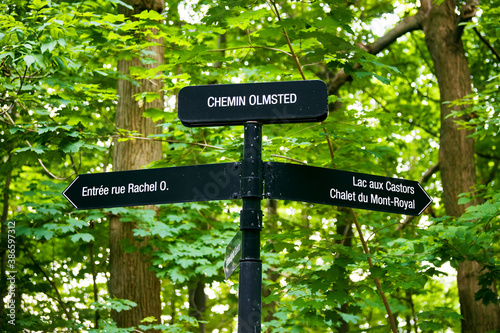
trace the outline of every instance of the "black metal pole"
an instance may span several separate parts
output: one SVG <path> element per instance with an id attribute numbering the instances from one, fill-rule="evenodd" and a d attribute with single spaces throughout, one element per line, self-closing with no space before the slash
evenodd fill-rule
<path id="1" fill-rule="evenodd" d="M 242 255 L 239 268 L 239 290 L 238 313 L 238 333 L 261 333 L 261 296 L 262 274 L 262 262 L 260 258 L 260 233 L 262 229 L 262 216 L 261 203 L 263 191 L 262 132 L 262 124 L 255 122 L 247 122 L 244 128 L 244 146 L 241 179 L 241 194 L 243 205 L 240 215 L 240 229 L 242 233 L 242 243 L 241 247 Z"/>

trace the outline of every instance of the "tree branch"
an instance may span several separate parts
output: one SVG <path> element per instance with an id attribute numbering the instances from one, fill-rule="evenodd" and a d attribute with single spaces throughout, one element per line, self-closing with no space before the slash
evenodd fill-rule
<path id="1" fill-rule="evenodd" d="M 394 28 L 390 30 L 383 36 L 373 43 L 360 46 L 371 54 L 376 54 L 380 52 L 396 41 L 400 37 L 409 32 L 422 29 L 422 22 L 424 15 L 422 11 L 419 11 L 416 15 L 408 17 L 399 22 Z M 343 69 L 340 69 L 335 75 L 332 80 L 329 81 L 328 88 L 328 95 L 337 95 L 338 91 L 342 85 L 350 79 L 350 75 L 345 73 Z M 355 69 L 361 67 L 360 63 L 354 66 Z"/>
<path id="2" fill-rule="evenodd" d="M 157 141 L 171 143 L 180 143 L 189 145 L 198 146 L 205 148 L 209 148 L 221 150 L 226 150 L 226 148 L 219 147 L 207 144 L 205 144 L 197 142 L 189 142 L 177 140 L 166 139 L 151 137 L 146 137 L 127 135 L 113 135 L 112 138 L 125 139 L 144 140 Z"/>
<path id="3" fill-rule="evenodd" d="M 308 164 L 300 160 L 285 156 L 273 154 L 269 155 L 272 157 L 280 158 L 288 160 L 299 163 L 303 165 L 307 165 Z"/>
<path id="4" fill-rule="evenodd" d="M 469 22 L 476 14 L 477 10 L 477 6 L 479 5 L 479 0 L 468 0 L 466 4 L 462 6 L 460 10 L 460 14 L 457 19 L 456 27 L 455 28 L 455 38 L 460 39 L 463 33 L 465 27 L 465 23 Z"/>
<path id="5" fill-rule="evenodd" d="M 283 28 L 283 32 L 285 37 L 292 57 L 296 65 L 303 80 L 306 80 L 302 67 L 296 54 L 295 53 L 289 37 L 287 32 L 285 28 Z M 274 0 L 269 0 L 270 5 L 272 10 L 276 16 L 279 21 L 281 21 L 281 17 L 280 16 L 279 11 Z"/>
<path id="6" fill-rule="evenodd" d="M 425 131 L 427 133 L 436 138 L 439 138 L 439 133 L 433 132 L 433 131 L 422 126 L 411 122 L 407 119 L 402 119 L 405 123 L 410 124 L 409 125 L 418 127 Z M 368 91 L 364 90 L 364 92 L 368 94 L 371 98 L 379 104 L 383 111 L 389 114 L 393 112 L 390 110 L 384 105 L 382 103 L 379 99 Z"/>
<path id="7" fill-rule="evenodd" d="M 38 263 L 35 259 L 32 253 L 26 245 L 21 239 L 20 241 L 23 246 L 31 260 L 35 266 L 42 274 L 53 288 L 56 294 L 56 299 L 57 301 L 60 305 L 69 320 L 72 320 L 72 316 L 71 314 L 66 307 L 66 306 L 62 298 L 56 285 L 52 279 L 51 279 L 45 271 Z"/>
<path id="8" fill-rule="evenodd" d="M 380 281 L 377 277 L 372 277 L 375 283 L 378 291 L 383 301 L 388 316 L 388 320 L 390 324 L 391 329 L 393 333 L 398 333 L 396 323 L 386 296 L 382 289 Z M 356 215 L 353 209 L 349 208 L 350 213 L 353 218 L 354 223 L 356 227 L 364 252 L 367 256 L 367 259 L 370 269 L 374 267 L 371 259 L 369 250 L 366 242 L 362 233 L 362 231 Z"/>
<path id="9" fill-rule="evenodd" d="M 495 56 L 498 62 L 500 62 L 500 55 L 499 53 L 487 39 L 483 36 L 481 34 L 478 30 L 477 27 L 474 27 L 473 29 L 476 34 L 479 38 L 490 50 Z"/>
<path id="10" fill-rule="evenodd" d="M 500 160 L 496 160 L 491 170 L 490 169 L 489 177 L 484 181 L 485 185 L 489 184 L 491 182 L 495 179 L 496 174 L 500 164 Z"/>
<path id="11" fill-rule="evenodd" d="M 72 176 L 73 175 L 67 176 L 69 177 L 57 176 L 55 175 L 48 169 L 40 158 L 37 159 L 41 166 L 52 178 L 60 180 L 64 180 Z M 10 122 L 10 124 L 16 127 L 18 127 L 17 126 L 15 122 L 9 114 L 10 113 L 5 113 L 5 115 L 9 118 Z M 25 140 L 29 147 L 32 147 L 31 143 L 27 140 Z"/>
<path id="12" fill-rule="evenodd" d="M 376 54 L 380 52 L 389 46 L 393 43 L 400 37 L 404 35 L 409 32 L 422 29 L 423 14 L 419 11 L 418 13 L 413 16 L 406 17 L 384 35 L 374 42 L 363 47 L 371 54 Z"/>
<path id="13" fill-rule="evenodd" d="M 292 56 L 292 54 L 283 50 L 276 48 L 261 46 L 257 46 L 250 44 L 252 45 L 235 47 L 224 48 L 220 48 L 211 50 L 207 50 L 207 52 L 220 52 L 236 50 L 243 49 L 262 49 L 274 51 L 278 52 L 283 53 L 289 56 Z"/>
<path id="14" fill-rule="evenodd" d="M 427 183 L 432 176 L 432 175 L 440 170 L 440 166 L 439 161 L 438 163 L 427 170 L 421 178 L 419 182 L 421 184 Z M 413 216 L 407 215 L 404 221 L 399 224 L 396 229 L 397 230 L 401 230 L 403 229 L 416 218 Z"/>

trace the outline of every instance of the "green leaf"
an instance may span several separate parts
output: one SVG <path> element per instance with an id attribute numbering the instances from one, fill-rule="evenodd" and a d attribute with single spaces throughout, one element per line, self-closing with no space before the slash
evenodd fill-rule
<path id="1" fill-rule="evenodd" d="M 60 149 L 65 153 L 75 153 L 79 151 L 82 146 L 84 146 L 84 142 L 80 141 L 75 142 L 71 143 L 68 144 L 62 148 Z"/>
<path id="2" fill-rule="evenodd" d="M 386 77 L 383 77 L 379 75 L 375 74 L 373 74 L 376 79 L 377 79 L 382 83 L 386 85 L 389 85 L 390 83 L 390 79 Z"/>
<path id="3" fill-rule="evenodd" d="M 340 315 L 345 322 L 355 324 L 361 319 L 359 316 L 345 313 L 339 312 Z"/>
<path id="4" fill-rule="evenodd" d="M 141 323 L 151 323 L 156 322 L 156 318 L 154 316 L 150 316 L 150 317 L 143 318 L 141 321 Z"/>
<path id="5" fill-rule="evenodd" d="M 69 218 L 68 219 L 68 223 L 75 228 L 81 229 L 82 228 L 87 226 L 89 224 L 86 221 L 80 220 L 71 217 Z"/>
<path id="6" fill-rule="evenodd" d="M 37 240 L 44 238 L 47 240 L 49 240 L 54 236 L 54 232 L 46 229 L 47 228 L 36 228 L 35 230 L 34 228 L 33 234 Z"/>
<path id="7" fill-rule="evenodd" d="M 65 69 L 66 67 L 65 63 L 64 62 L 60 57 L 56 56 L 54 56 L 53 59 L 56 63 L 60 70 L 61 69 Z"/>
<path id="8" fill-rule="evenodd" d="M 76 234 L 70 236 L 70 237 L 73 242 L 82 241 L 87 242 L 94 241 L 94 236 L 88 233 L 78 233 Z"/>
<path id="9" fill-rule="evenodd" d="M 21 152 L 30 151 L 34 152 L 38 154 L 42 154 L 46 152 L 44 151 L 47 150 L 47 147 L 33 146 L 31 147 L 25 147 L 19 148 L 15 150 L 17 154 L 18 153 Z"/>
<path id="10" fill-rule="evenodd" d="M 133 15 L 137 18 L 144 20 L 148 19 L 151 20 L 157 21 L 161 21 L 165 19 L 166 18 L 157 12 L 158 11 L 152 10 L 145 10 L 139 14 Z"/>
<path id="11" fill-rule="evenodd" d="M 8 56 L 10 56 L 13 60 L 14 58 L 14 53 L 12 52 L 3 52 L 1 53 L 0 54 L 0 60 Z"/>
<path id="12" fill-rule="evenodd" d="M 147 110 L 143 112 L 143 116 L 145 117 L 152 118 L 153 121 L 155 122 L 164 118 L 165 116 L 165 111 L 158 108 L 148 108 Z"/>
<path id="13" fill-rule="evenodd" d="M 9 129 L 9 132 L 12 134 L 14 134 L 18 132 L 25 132 L 25 129 L 21 127 L 13 127 Z"/>
<path id="14" fill-rule="evenodd" d="M 110 0 L 112 3 L 123 6 L 124 7 L 131 10 L 134 10 L 134 8 L 130 5 L 120 0 Z"/>
<path id="15" fill-rule="evenodd" d="M 108 76 L 108 74 L 102 71 L 98 70 L 94 70 L 94 72 L 99 74 L 103 76 Z"/>
<path id="16" fill-rule="evenodd" d="M 413 246 L 414 252 L 415 254 L 422 253 L 425 251 L 425 247 L 424 244 L 419 242 L 420 243 L 414 243 Z"/>
<path id="17" fill-rule="evenodd" d="M 354 73 L 357 77 L 362 78 L 368 76 L 374 75 L 373 74 L 369 72 L 357 71 Z"/>
<path id="18" fill-rule="evenodd" d="M 459 205 L 466 204 L 472 201 L 473 199 L 474 201 L 474 198 L 467 196 L 461 196 L 458 201 L 458 203 Z"/>
<path id="19" fill-rule="evenodd" d="M 109 299 L 104 302 L 106 303 L 94 302 L 91 304 L 98 309 L 105 309 L 114 310 L 118 312 L 120 312 L 123 310 L 129 310 L 133 307 L 137 307 L 137 303 L 134 302 L 126 299 L 122 299 L 112 298 L 114 299 Z"/>
<path id="20" fill-rule="evenodd" d="M 34 63 L 35 63 L 36 60 L 35 59 L 32 55 L 27 55 L 23 58 L 25 62 L 27 67 L 29 67 Z"/>
<path id="21" fill-rule="evenodd" d="M 60 46 L 64 48 L 65 46 L 66 48 L 66 40 L 62 38 L 59 38 L 57 41 Z"/>
<path id="22" fill-rule="evenodd" d="M 40 9 L 48 4 L 48 1 L 36 0 L 34 0 L 30 3 L 29 3 L 28 7 L 33 9 L 37 11 L 41 10 Z"/>
<path id="23" fill-rule="evenodd" d="M 176 266 L 175 268 L 170 271 L 170 277 L 174 283 L 182 283 L 187 280 L 187 276 L 185 274 L 181 273 L 179 267 Z"/>
<path id="24" fill-rule="evenodd" d="M 149 103 L 157 99 L 161 99 L 161 95 L 159 93 L 153 92 L 145 92 L 139 95 L 136 95 L 136 100 L 145 100 L 145 102 Z"/>
<path id="25" fill-rule="evenodd" d="M 58 41 L 54 40 L 49 42 L 41 44 L 41 52 L 44 53 L 48 50 L 50 53 L 54 49 L 57 44 L 57 42 Z"/>

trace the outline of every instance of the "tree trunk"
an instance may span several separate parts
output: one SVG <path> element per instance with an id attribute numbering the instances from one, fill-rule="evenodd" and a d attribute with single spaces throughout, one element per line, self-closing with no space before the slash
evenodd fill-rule
<path id="1" fill-rule="evenodd" d="M 470 73 L 461 38 L 463 28 L 458 23 L 468 20 L 474 15 L 478 0 L 470 0 L 462 7 L 459 16 L 456 12 L 456 3 L 452 0 L 446 0 L 439 5 L 437 1 L 429 0 L 422 0 L 420 10 L 416 15 L 406 18 L 384 36 L 371 44 L 363 46 L 369 53 L 376 54 L 395 41 L 400 36 L 408 32 L 419 29 L 424 29 L 426 43 L 433 60 L 441 96 L 441 102 L 453 101 L 462 98 L 471 92 L 471 82 Z M 441 136 L 439 156 L 443 190 L 443 200 L 447 214 L 451 216 L 460 216 L 465 210 L 467 206 L 458 204 L 458 194 L 470 191 L 476 182 L 474 151 L 474 141 L 468 137 L 469 132 L 462 130 L 458 130 L 453 118 L 446 118 L 452 110 L 459 110 L 466 106 L 455 106 L 451 108 L 449 104 L 441 104 Z M 486 332 L 500 329 L 500 307 L 491 304 L 485 308 L 481 302 L 475 302 L 474 294 L 478 289 L 479 264 L 475 262 L 467 261 L 459 265 L 457 278 L 462 315 L 464 319 L 462 325 L 462 332 Z M 327 71 L 321 72 L 318 76 L 327 78 L 329 95 L 336 94 L 341 86 L 349 80 L 349 75 L 341 70 L 329 78 Z M 471 201 L 470 205 L 477 203 Z"/>
<path id="2" fill-rule="evenodd" d="M 138 326 L 143 318 L 154 316 L 160 322 L 161 313 L 160 288 L 160 281 L 150 268 L 149 255 L 141 253 L 141 249 L 148 245 L 148 238 L 138 240 L 133 237 L 133 229 L 137 227 L 135 222 L 121 222 L 119 216 L 112 216 L 110 220 L 110 273 L 109 290 L 111 295 L 120 299 L 128 299 L 138 304 L 129 311 L 112 312 L 112 317 L 119 327 Z M 142 101 L 135 101 L 134 95 L 147 91 L 152 92 L 160 92 L 161 84 L 158 80 L 141 80 L 138 87 L 128 80 L 119 80 L 117 92 L 120 97 L 117 107 L 116 124 L 117 128 L 135 131 L 144 137 L 159 133 L 159 128 L 151 119 L 142 117 L 142 112 L 151 107 L 163 109 L 163 98 L 149 103 Z M 115 140 L 114 144 L 113 165 L 114 171 L 140 169 L 152 162 L 161 159 L 162 155 L 161 143 L 157 141 L 133 139 L 121 142 Z M 125 2 L 135 7 L 132 11 L 120 6 L 119 12 L 128 16 L 147 10 L 153 9 L 162 12 L 164 5 L 163 1 L 147 1 L 129 0 Z M 140 59 L 136 58 L 128 61 L 120 60 L 118 64 L 118 70 L 125 75 L 129 75 L 129 67 L 134 66 L 151 68 L 158 65 L 144 65 Z M 160 64 L 164 63 L 164 51 L 163 46 L 153 46 L 148 49 L 156 54 L 153 56 Z M 134 246 L 136 250 L 131 253 L 125 252 L 123 246 L 124 242 Z"/>
<path id="3" fill-rule="evenodd" d="M 196 318 L 199 322 L 199 333 L 206 333 L 206 325 L 203 321 L 205 320 L 204 315 L 206 309 L 206 305 L 207 297 L 204 291 L 205 285 L 203 276 L 199 276 L 197 281 L 193 283 L 193 285 L 188 288 L 189 300 L 189 304 L 190 308 L 189 313 L 190 316 Z"/>
<path id="4" fill-rule="evenodd" d="M 464 130 L 459 130 L 453 117 L 447 118 L 451 111 L 462 109 L 466 106 L 453 106 L 444 103 L 462 98 L 472 92 L 470 73 L 461 38 L 461 29 L 458 24 L 460 18 L 455 11 L 456 6 L 455 1 L 449 0 L 445 1 L 440 5 L 430 0 L 422 1 L 422 11 L 426 14 L 423 23 L 426 43 L 434 63 L 435 73 L 439 84 L 441 99 L 441 125 L 439 159 L 443 190 L 443 200 L 447 215 L 459 216 L 464 213 L 466 205 L 458 205 L 458 195 L 465 192 L 469 192 L 476 183 L 474 143 L 472 139 L 467 137 L 470 133 Z M 462 317 L 462 332 L 486 332 L 500 329 L 500 308 L 492 304 L 486 307 L 480 302 L 475 302 L 474 295 L 478 289 L 479 263 L 467 261 L 459 265 L 457 279 Z"/>
<path id="5" fill-rule="evenodd" d="M 348 248 L 352 248 L 352 241 L 354 236 L 352 228 L 353 222 L 352 217 L 349 213 L 347 208 L 342 207 L 337 207 L 340 214 L 337 219 L 336 230 L 336 234 L 345 237 L 340 241 L 336 241 L 336 243 L 340 243 L 344 246 Z M 342 319 L 341 320 L 341 324 L 338 328 L 338 333 L 348 333 L 350 329 L 349 323 Z M 338 275 L 345 279 L 344 285 L 348 285 L 349 278 L 346 268 L 340 267 L 342 273 Z M 340 308 L 340 312 L 344 313 L 348 313 L 349 303 L 343 303 Z M 335 258 L 340 258 L 342 254 L 338 253 Z M 351 260 L 344 256 L 343 255 L 341 259 Z M 345 290 L 346 294 L 350 292 L 349 290 Z"/>

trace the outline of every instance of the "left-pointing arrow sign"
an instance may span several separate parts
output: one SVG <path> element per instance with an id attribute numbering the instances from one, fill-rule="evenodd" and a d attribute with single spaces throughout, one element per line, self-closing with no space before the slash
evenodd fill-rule
<path id="1" fill-rule="evenodd" d="M 240 163 L 224 163 L 189 166 L 114 172 L 106 173 L 80 174 L 63 192 L 64 197 L 77 209 L 88 209 L 112 207 L 132 206 L 187 202 L 237 199 L 240 195 Z"/>

